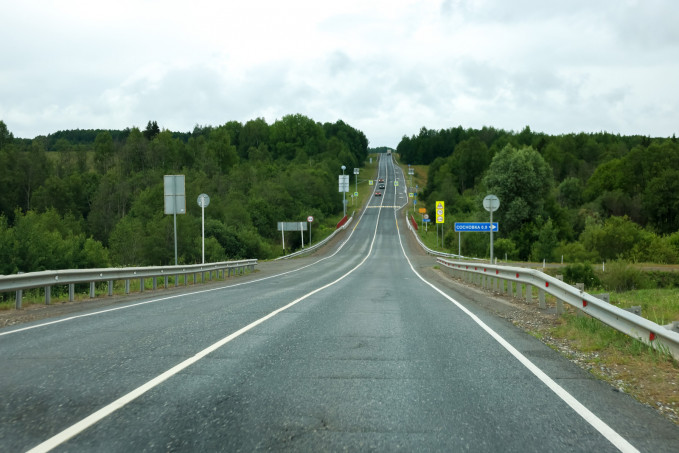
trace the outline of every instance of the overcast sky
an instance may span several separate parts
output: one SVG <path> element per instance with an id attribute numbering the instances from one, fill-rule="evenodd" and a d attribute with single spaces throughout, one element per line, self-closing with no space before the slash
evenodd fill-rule
<path id="1" fill-rule="evenodd" d="M 149 120 L 156 120 L 162 129 L 187 132 L 197 124 L 218 126 L 234 119 L 243 123 L 262 116 L 269 124 L 287 114 L 301 113 L 321 123 L 342 120 L 365 133 L 372 146 L 396 146 L 403 135 L 416 135 L 422 126 L 432 129 L 491 126 L 520 132 L 527 124 L 532 130 L 554 134 L 601 131 L 667 137 L 679 132 L 679 2 L 675 0 L 443 0 L 344 0 L 329 2 L 314 0 L 185 0 L 117 0 L 111 3 L 80 0 L 5 0 L 2 7 L 0 82 L 0 117 L 15 137 L 29 138 L 67 129 L 105 129 L 144 128 Z"/>

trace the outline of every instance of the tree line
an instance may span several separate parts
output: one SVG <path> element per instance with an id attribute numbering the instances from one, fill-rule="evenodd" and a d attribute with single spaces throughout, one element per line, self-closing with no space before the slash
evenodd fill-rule
<path id="1" fill-rule="evenodd" d="M 362 132 L 341 121 L 321 124 L 303 115 L 295 114 L 286 116 L 270 124 L 260 117 L 243 123 L 231 121 L 219 126 L 196 126 L 191 133 L 179 133 L 159 128 L 157 121 L 149 121 L 145 129 L 134 127 L 123 130 L 69 130 L 30 139 L 15 138 L 4 122 L 0 121 L 0 246 L 0 274 L 67 268 L 84 268 L 130 265 L 162 265 L 174 263 L 174 234 L 172 217 L 163 213 L 163 174 L 185 174 L 187 215 L 177 216 L 179 262 L 192 263 L 201 261 L 201 212 L 196 200 L 200 193 L 208 193 L 212 202 L 205 210 L 206 260 L 213 261 L 244 258 L 268 258 L 282 254 L 276 222 L 304 220 L 309 214 L 315 217 L 314 228 L 330 223 L 342 210 L 342 200 L 337 191 L 337 175 L 342 164 L 349 168 L 362 166 L 368 154 L 368 140 Z M 292 237 L 289 247 L 296 248 L 300 239 Z"/>
<path id="2" fill-rule="evenodd" d="M 674 136 L 667 138 L 616 135 L 608 133 L 550 135 L 532 132 L 528 126 L 518 133 L 491 128 L 469 129 L 458 127 L 439 131 L 422 128 L 417 136 L 403 137 L 397 148 L 404 164 L 429 164 L 427 185 L 419 196 L 426 202 L 432 216 L 435 200 L 446 200 L 446 219 L 450 222 L 443 243 L 457 252 L 459 235 L 452 230 L 452 222 L 469 221 L 488 221 L 488 214 L 482 207 L 482 198 L 491 193 L 498 196 L 501 204 L 493 219 L 498 221 L 500 230 L 495 237 L 495 256 L 521 260 L 537 260 L 578 262 L 623 259 L 636 262 L 679 263 L 679 144 Z M 462 254 L 489 256 L 489 244 L 486 234 L 462 234 Z"/>

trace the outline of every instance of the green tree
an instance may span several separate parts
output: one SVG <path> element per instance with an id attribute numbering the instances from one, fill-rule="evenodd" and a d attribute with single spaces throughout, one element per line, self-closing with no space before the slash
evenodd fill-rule
<path id="1" fill-rule="evenodd" d="M 474 187 L 477 180 L 487 169 L 490 163 L 490 155 L 487 146 L 476 137 L 472 137 L 459 143 L 455 148 L 452 154 L 448 159 L 448 163 L 451 173 L 455 175 L 457 183 L 457 192 L 462 193 L 466 190 Z"/>
<path id="2" fill-rule="evenodd" d="M 256 118 L 258 119 L 248 121 L 244 124 L 239 136 L 238 150 L 240 158 L 247 158 L 250 149 L 253 148 L 258 149 L 264 145 L 268 145 L 269 137 L 269 126 L 263 118 Z"/>
<path id="3" fill-rule="evenodd" d="M 546 260 L 550 262 L 554 261 L 554 252 L 558 244 L 557 233 L 556 229 L 553 225 L 552 220 L 548 219 L 540 229 L 537 242 L 533 243 L 532 254 L 532 260 L 537 261 Z"/>
<path id="4" fill-rule="evenodd" d="M 644 252 L 650 239 L 647 233 L 643 231 L 641 227 L 626 217 L 609 217 L 603 225 L 597 223 L 592 221 L 588 222 L 586 228 L 580 236 L 580 240 L 587 250 L 592 251 L 596 251 L 603 260 L 621 259 L 619 258 L 637 261 Z"/>
<path id="5" fill-rule="evenodd" d="M 130 216 L 126 216 L 116 224 L 110 235 L 109 242 L 109 250 L 114 264 L 118 265 L 129 266 L 140 265 L 144 264 L 143 257 L 143 240 L 144 236 L 143 229 L 143 224 L 141 220 Z"/>
<path id="6" fill-rule="evenodd" d="M 31 199 L 34 190 L 43 184 L 49 174 L 50 168 L 49 163 L 47 159 L 43 140 L 32 140 L 30 151 L 26 152 L 20 152 L 16 154 L 17 161 L 16 166 L 16 170 L 18 174 L 23 197 L 20 207 L 27 212 L 31 209 Z"/>
<path id="7" fill-rule="evenodd" d="M 130 130 L 130 133 L 122 148 L 120 163 L 120 167 L 123 175 L 128 175 L 132 173 L 143 171 L 147 165 L 147 155 L 148 143 L 139 129 L 135 127 Z"/>
<path id="8" fill-rule="evenodd" d="M 559 184 L 557 197 L 562 206 L 570 208 L 576 208 L 582 204 L 582 192 L 584 188 L 581 179 L 574 177 L 568 177 Z"/>
<path id="9" fill-rule="evenodd" d="M 202 168 L 207 174 L 213 174 L 216 172 L 227 174 L 232 167 L 237 164 L 239 157 L 235 146 L 231 145 L 231 135 L 225 127 L 220 127 L 211 131 L 207 145 L 207 150 L 210 157 L 207 161 L 212 162 L 216 168 L 212 168 L 208 165 L 203 165 Z"/>
<path id="10" fill-rule="evenodd" d="M 670 168 L 662 171 L 647 184 L 643 196 L 643 208 L 646 216 L 659 233 L 668 234 L 678 230 L 679 226 L 679 170 Z"/>
<path id="11" fill-rule="evenodd" d="M 144 138 L 149 141 L 153 140 L 157 135 L 161 132 L 159 127 L 157 121 L 149 121 L 147 124 L 146 128 L 143 133 Z"/>
<path id="12" fill-rule="evenodd" d="M 273 123 L 270 129 L 270 143 L 276 157 L 281 157 L 288 160 L 292 160 L 296 156 L 297 150 L 302 149 L 306 152 L 308 156 L 314 156 L 319 153 L 324 149 L 325 135 L 323 128 L 311 119 L 301 114 L 285 115 L 279 120 Z"/>
<path id="13" fill-rule="evenodd" d="M 13 134 L 8 130 L 7 126 L 4 121 L 0 120 L 0 152 L 7 146 L 11 144 L 13 140 Z"/>
<path id="14" fill-rule="evenodd" d="M 498 212 L 498 221 L 502 223 L 503 230 L 507 231 L 518 230 L 522 224 L 532 222 L 543 215 L 543 209 L 546 197 L 550 194 L 553 184 L 552 171 L 539 153 L 529 147 L 518 149 L 508 145 L 495 155 L 484 180 L 485 185 L 490 193 L 495 194 L 500 200 L 500 208 Z"/>

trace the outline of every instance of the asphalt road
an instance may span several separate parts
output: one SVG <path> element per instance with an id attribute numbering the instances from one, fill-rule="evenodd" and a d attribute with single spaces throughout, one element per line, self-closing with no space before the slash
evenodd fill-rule
<path id="1" fill-rule="evenodd" d="M 679 428 L 652 411 L 587 374 L 538 341 L 476 304 L 463 290 L 434 278 L 433 259 L 421 256 L 411 245 L 401 206 L 406 201 L 403 174 L 384 158 L 379 165 L 387 187 L 352 223 L 346 236 L 322 255 L 269 266 L 266 272 L 185 293 L 145 294 L 143 299 L 63 317 L 0 329 L 0 450 L 5 451 L 179 451 L 518 451 L 630 451 L 675 452 L 679 443 Z"/>

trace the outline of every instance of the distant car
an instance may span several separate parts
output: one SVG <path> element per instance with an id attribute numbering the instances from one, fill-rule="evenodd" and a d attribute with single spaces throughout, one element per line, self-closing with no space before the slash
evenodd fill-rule
<path id="1" fill-rule="evenodd" d="M 379 187 L 379 189 L 385 189 L 385 184 L 380 184 Z"/>
<path id="2" fill-rule="evenodd" d="M 374 196 L 382 196 L 382 193 L 378 191 L 376 192 L 375 192 Z"/>
<path id="3" fill-rule="evenodd" d="M 380 183 L 384 183 L 384 179 L 382 178 L 381 178 L 377 181 Z"/>

